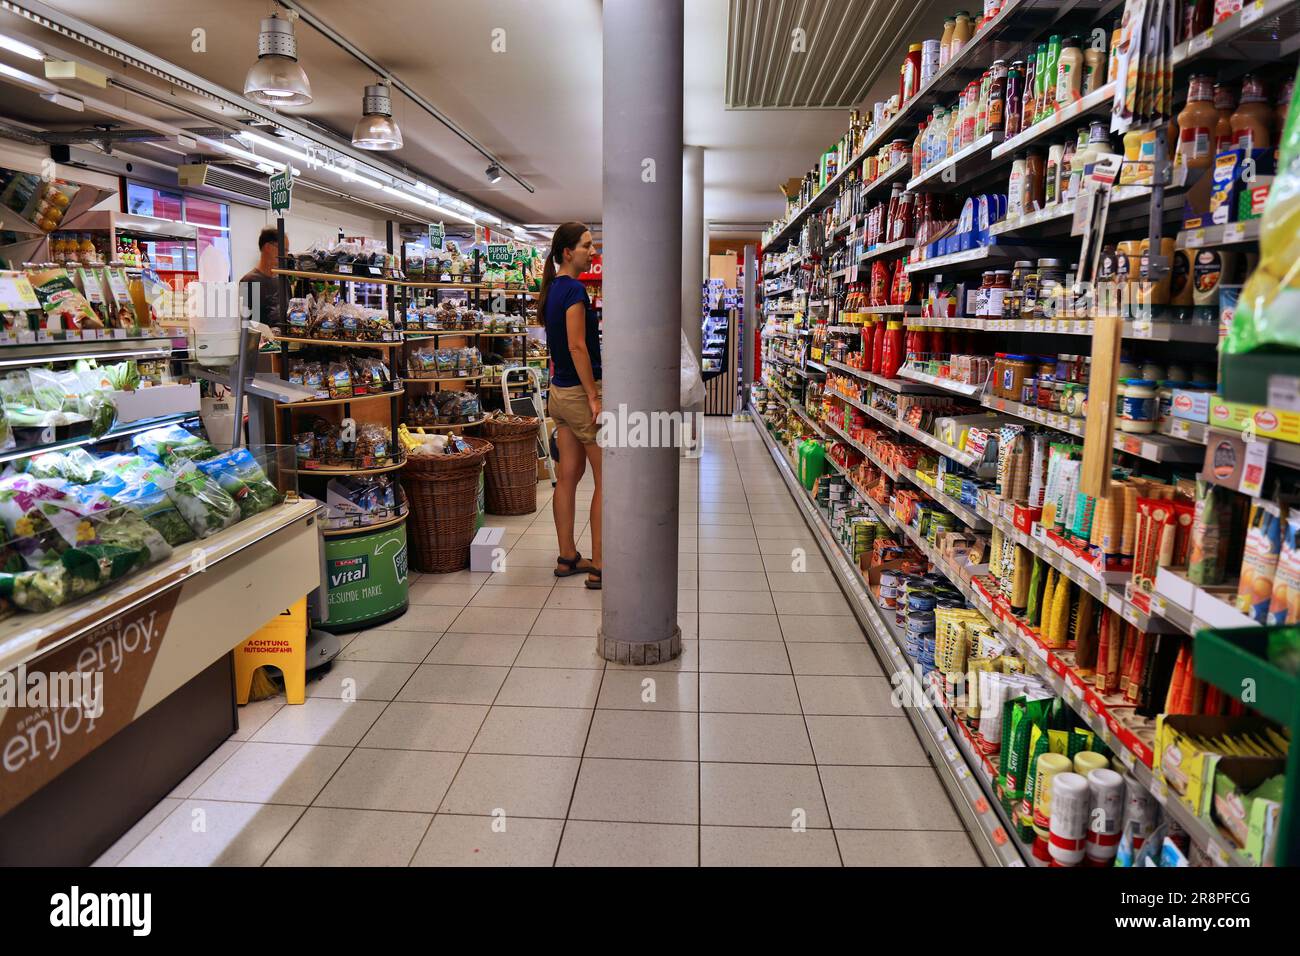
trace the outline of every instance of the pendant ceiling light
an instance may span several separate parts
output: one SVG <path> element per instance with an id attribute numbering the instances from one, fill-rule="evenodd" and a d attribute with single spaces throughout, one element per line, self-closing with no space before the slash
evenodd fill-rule
<path id="1" fill-rule="evenodd" d="M 265 105 L 278 106 L 300 106 L 312 103 L 312 95 L 308 78 L 297 60 L 296 39 L 291 22 L 273 15 L 262 19 L 258 41 L 258 59 L 248 72 L 244 89 L 245 95 Z"/>
<path id="2" fill-rule="evenodd" d="M 403 145 L 403 138 L 399 127 L 392 119 L 391 99 L 388 86 L 382 83 L 366 85 L 363 100 L 363 116 L 357 121 L 351 141 L 354 146 L 363 149 L 381 151 L 400 149 Z"/>

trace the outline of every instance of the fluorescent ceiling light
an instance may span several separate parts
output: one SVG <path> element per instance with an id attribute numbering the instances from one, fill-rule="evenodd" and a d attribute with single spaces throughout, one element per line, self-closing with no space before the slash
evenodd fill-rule
<path id="1" fill-rule="evenodd" d="M 80 112 L 84 112 L 84 103 L 81 99 L 58 92 L 46 92 L 40 94 L 42 99 L 46 101 L 73 111 Z"/>
<path id="2" fill-rule="evenodd" d="M 253 143 L 278 152 L 305 163 L 309 165 L 313 163 L 312 157 L 281 140 L 244 130 L 239 136 Z"/>
<path id="3" fill-rule="evenodd" d="M 36 48 L 24 42 L 0 33 L 0 47 L 9 51 L 33 60 L 44 60 L 44 54 Z"/>

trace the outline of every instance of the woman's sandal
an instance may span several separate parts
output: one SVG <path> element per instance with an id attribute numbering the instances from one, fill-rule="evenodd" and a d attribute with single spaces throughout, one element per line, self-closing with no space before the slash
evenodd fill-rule
<path id="1" fill-rule="evenodd" d="M 577 567 L 584 559 L 580 552 L 575 552 L 574 558 L 566 558 L 562 556 L 557 556 L 557 563 L 569 569 L 564 571 L 559 570 L 558 568 L 554 570 L 554 576 L 558 578 L 567 577 L 586 572 L 589 569 Z"/>
<path id="2" fill-rule="evenodd" d="M 587 568 L 588 580 L 583 583 L 587 589 L 598 590 L 602 590 L 601 569 L 593 567 L 588 569 Z M 591 580 L 592 576 L 595 576 L 595 581 Z"/>

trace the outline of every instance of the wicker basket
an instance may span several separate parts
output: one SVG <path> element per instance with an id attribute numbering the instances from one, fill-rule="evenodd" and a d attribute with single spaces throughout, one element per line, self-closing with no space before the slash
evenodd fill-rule
<path id="1" fill-rule="evenodd" d="M 482 434 L 493 444 L 486 461 L 486 511 L 496 515 L 516 515 L 533 513 L 536 509 L 538 417 L 505 416 L 488 419 L 482 426 Z"/>
<path id="2" fill-rule="evenodd" d="M 484 461 L 493 448 L 492 443 L 472 437 L 465 437 L 471 450 L 450 455 L 410 456 L 401 471 L 401 480 L 409 501 L 408 539 L 412 566 L 420 572 L 445 573 L 469 567 L 469 548 L 476 531 L 479 479 Z"/>

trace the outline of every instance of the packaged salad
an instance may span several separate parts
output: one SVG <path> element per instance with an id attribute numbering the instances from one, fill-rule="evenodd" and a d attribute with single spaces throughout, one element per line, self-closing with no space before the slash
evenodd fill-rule
<path id="1" fill-rule="evenodd" d="M 74 487 L 63 478 L 39 478 L 23 473 L 0 479 L 0 520 L 11 539 L 15 550 L 29 567 L 34 569 L 57 563 L 61 554 L 73 544 L 93 541 L 96 533 L 91 518 L 112 508 L 112 502 L 102 493 L 92 496 L 79 496 L 70 491 Z"/>
<path id="2" fill-rule="evenodd" d="M 167 492 L 182 516 L 198 538 L 205 538 L 234 524 L 240 519 L 241 514 L 239 506 L 215 479 L 202 472 L 195 462 L 187 460 L 180 463 L 173 474 L 174 484 Z"/>
<path id="3" fill-rule="evenodd" d="M 132 482 L 125 482 L 122 488 L 114 494 L 114 500 L 135 512 L 172 547 L 195 540 L 195 535 L 166 489 L 175 484 L 170 474 L 161 468 L 156 468 Z"/>
<path id="4" fill-rule="evenodd" d="M 192 433 L 178 425 L 169 425 L 147 431 L 135 436 L 133 446 L 140 452 L 170 467 L 180 462 L 195 460 L 203 460 L 214 457 L 218 454 L 217 448 L 205 439 Z"/>
<path id="5" fill-rule="evenodd" d="M 237 503 L 241 517 L 247 518 L 266 510 L 280 503 L 282 495 L 268 479 L 264 471 L 250 452 L 244 448 L 238 448 L 198 464 L 198 468 L 206 475 L 214 480 Z"/>
<path id="6" fill-rule="evenodd" d="M 52 452 L 39 455 L 27 460 L 23 469 L 26 474 L 38 479 L 63 478 L 75 484 L 93 484 L 101 481 L 109 474 L 102 467 L 99 461 L 82 448 L 75 448 L 64 452 Z"/>

